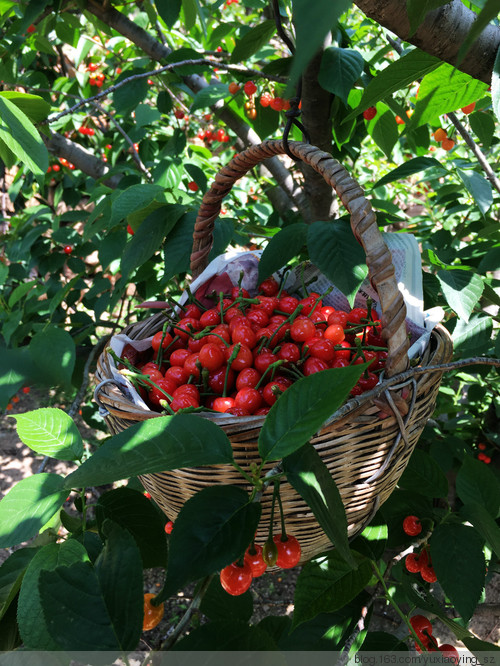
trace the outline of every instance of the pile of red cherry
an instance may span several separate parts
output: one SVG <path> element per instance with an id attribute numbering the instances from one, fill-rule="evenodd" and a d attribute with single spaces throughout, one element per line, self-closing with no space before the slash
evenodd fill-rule
<path id="1" fill-rule="evenodd" d="M 381 324 L 375 313 L 365 308 L 354 308 L 348 313 L 323 304 L 321 294 L 310 293 L 304 298 L 295 297 L 282 290 L 274 277 L 262 281 L 254 298 L 244 289 L 235 286 L 229 294 L 214 294 L 214 306 L 206 308 L 194 302 L 181 307 L 179 315 L 175 316 L 152 338 L 151 349 L 141 353 L 127 344 L 121 354 L 122 364 L 127 366 L 129 376 L 148 405 L 155 410 L 173 413 L 186 408 L 201 408 L 239 416 L 265 415 L 278 398 L 296 380 L 322 370 L 369 362 L 368 367 L 352 390 L 350 395 L 358 395 L 374 387 L 387 358 L 386 344 L 381 334 Z"/>

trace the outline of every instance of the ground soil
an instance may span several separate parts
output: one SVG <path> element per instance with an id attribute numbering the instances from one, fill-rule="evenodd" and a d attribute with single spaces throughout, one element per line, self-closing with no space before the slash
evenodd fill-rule
<path id="1" fill-rule="evenodd" d="M 14 419 L 8 418 L 8 414 L 24 412 L 43 406 L 48 406 L 48 397 L 32 391 L 29 395 L 21 394 L 19 402 L 13 404 L 12 410 L 4 415 L 0 424 L 0 498 L 4 496 L 18 481 L 39 471 L 43 460 L 20 442 L 16 432 Z M 254 614 L 250 622 L 255 623 L 268 615 L 289 615 L 293 613 L 293 602 L 296 579 L 300 571 L 296 569 L 267 574 L 253 582 L 251 589 L 254 601 Z M 500 575 L 496 574 L 486 588 L 484 603 L 471 621 L 469 628 L 478 638 L 496 644 L 500 644 Z M 184 613 L 192 597 L 193 588 L 189 587 L 167 602 L 164 618 L 154 630 L 144 633 L 140 645 L 141 650 L 157 648 L 165 641 Z M 404 639 L 407 634 L 406 628 L 392 608 L 381 601 L 375 601 L 369 627 L 370 631 L 387 631 Z M 145 572 L 145 592 L 156 592 L 163 582 L 163 570 L 152 569 Z M 460 647 L 464 647 L 441 622 L 437 619 L 434 624 L 434 633 L 440 643 L 450 643 Z M 66 474 L 71 468 L 70 464 L 50 459 L 45 462 L 44 471 Z M 88 441 L 98 439 L 105 434 L 88 428 L 81 418 L 76 420 L 84 438 Z M 13 549 L 0 550 L 0 564 L 9 556 Z M 203 617 L 197 619 L 203 621 Z"/>

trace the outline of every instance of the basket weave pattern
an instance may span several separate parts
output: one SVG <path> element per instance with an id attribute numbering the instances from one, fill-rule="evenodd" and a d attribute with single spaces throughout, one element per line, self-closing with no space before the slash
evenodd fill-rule
<path id="1" fill-rule="evenodd" d="M 422 375 L 408 383 L 404 398 L 394 392 L 396 404 L 405 403 L 408 414 L 403 417 L 395 410 L 381 420 L 379 406 L 370 402 L 359 405 L 355 399 L 347 403 L 348 411 L 340 418 L 327 422 L 311 441 L 330 471 L 339 489 L 347 515 L 349 537 L 357 535 L 393 491 L 411 455 L 426 422 L 433 412 L 442 374 L 434 372 Z M 386 375 L 390 376 L 406 369 L 408 343 L 405 326 L 406 309 L 395 280 L 391 256 L 378 230 L 374 214 L 360 187 L 331 156 L 312 146 L 290 142 L 291 151 L 321 173 L 336 191 L 350 214 L 353 231 L 365 250 L 370 279 L 380 297 L 383 324 L 389 351 Z M 285 152 L 281 141 L 268 141 L 237 156 L 217 174 L 214 184 L 204 197 L 195 228 L 191 267 L 195 277 L 205 268 L 211 244 L 213 224 L 220 210 L 221 201 L 237 179 L 266 157 Z M 170 519 L 174 520 L 184 503 L 202 488 L 216 484 L 232 484 L 251 490 L 242 476 L 229 464 L 145 475 L 141 479 L 144 486 Z M 302 547 L 302 563 L 332 546 L 306 504 L 285 479 L 281 484 L 281 495 L 288 533 L 297 537 Z M 205 418 L 217 420 L 232 442 L 235 460 L 246 472 L 253 463 L 260 464 L 257 443 L 264 417 L 237 417 L 224 419 L 208 414 Z M 112 433 L 117 433 L 136 423 L 159 415 L 134 405 L 113 383 L 101 388 L 99 399 L 108 412 L 105 418 Z M 419 364 L 425 366 L 449 362 L 452 354 L 451 340 L 446 330 L 438 325 Z M 122 332 L 134 339 L 144 339 L 161 330 L 166 318 L 165 314 L 159 313 L 143 321 L 129 326 Z M 267 538 L 271 509 L 272 485 L 262 494 L 262 516 L 256 540 L 262 544 Z M 105 350 L 98 360 L 96 382 L 111 379 L 110 358 Z M 275 531 L 281 531 L 279 516 L 275 515 Z M 403 437 L 401 433 L 402 417 L 404 421 Z M 269 464 L 264 473 L 274 466 Z"/>

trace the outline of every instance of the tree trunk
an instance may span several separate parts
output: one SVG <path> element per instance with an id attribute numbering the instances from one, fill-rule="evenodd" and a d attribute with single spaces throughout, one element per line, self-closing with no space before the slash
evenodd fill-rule
<path id="1" fill-rule="evenodd" d="M 329 153 L 332 149 L 332 133 L 331 106 L 333 98 L 332 94 L 321 87 L 318 82 L 319 70 L 324 49 L 330 42 L 325 42 L 322 49 L 317 53 L 307 67 L 302 77 L 302 121 L 309 134 L 312 144 Z M 307 165 L 302 165 L 305 181 L 305 190 L 309 198 L 312 221 L 332 219 L 336 210 L 334 193 L 323 177 Z"/>
<path id="2" fill-rule="evenodd" d="M 355 4 L 368 16 L 384 27 L 396 34 L 400 38 L 437 57 L 477 79 L 490 83 L 496 54 L 500 45 L 500 28 L 489 24 L 472 45 L 459 64 L 457 64 L 457 55 L 478 15 L 465 7 L 460 0 L 453 0 L 441 7 L 428 13 L 413 35 L 410 35 L 410 25 L 406 8 L 406 0 L 354 0 Z"/>

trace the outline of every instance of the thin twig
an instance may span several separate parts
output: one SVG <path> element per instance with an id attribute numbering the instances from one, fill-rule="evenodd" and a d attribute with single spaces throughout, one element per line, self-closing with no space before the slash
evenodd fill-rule
<path id="1" fill-rule="evenodd" d="M 459 120 L 455 114 L 450 112 L 446 115 L 472 151 L 486 175 L 487 178 L 495 189 L 500 193 L 500 182 L 493 170 L 486 157 L 465 127 Z"/>
<path id="2" fill-rule="evenodd" d="M 70 114 L 87 104 L 91 104 L 109 95 L 130 82 L 159 75 L 160 74 L 184 66 L 204 65 L 213 66 L 232 72 L 242 73 L 257 78 L 264 78 L 275 82 L 286 83 L 286 78 L 266 74 L 260 71 L 236 65 L 227 65 L 214 60 L 202 58 L 196 59 L 184 60 L 169 64 L 159 68 L 130 76 L 117 83 L 112 85 L 105 90 L 89 98 L 84 99 L 70 108 L 41 122 L 40 124 L 49 124 L 58 120 L 66 115 Z"/>

